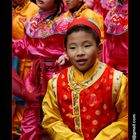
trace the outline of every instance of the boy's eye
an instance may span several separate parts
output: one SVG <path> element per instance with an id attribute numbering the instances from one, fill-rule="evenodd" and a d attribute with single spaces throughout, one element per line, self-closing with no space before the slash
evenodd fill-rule
<path id="1" fill-rule="evenodd" d="M 76 47 L 72 47 L 68 48 L 74 50 Z"/>
<path id="2" fill-rule="evenodd" d="M 83 47 L 87 47 L 85 48 L 92 46 L 90 45 L 86 45 Z"/>

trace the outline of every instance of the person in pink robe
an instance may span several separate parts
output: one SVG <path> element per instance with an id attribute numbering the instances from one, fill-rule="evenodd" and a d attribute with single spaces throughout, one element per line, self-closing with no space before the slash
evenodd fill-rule
<path id="1" fill-rule="evenodd" d="M 104 22 L 105 24 L 105 28 L 106 32 L 103 46 L 103 62 L 104 62 L 120 71 L 122 71 L 127 77 L 128 73 L 128 4 L 126 4 L 118 3 L 117 5 L 108 12 Z"/>
<path id="2" fill-rule="evenodd" d="M 48 80 L 56 73 L 57 73 L 65 67 L 71 64 L 65 62 L 67 58 L 64 52 L 64 43 L 63 45 L 64 38 L 64 34 L 66 31 L 68 25 L 71 21 L 73 19 L 67 16 L 68 15 L 63 14 L 64 10 L 64 5 L 62 0 L 41 0 L 43 1 L 37 0 L 36 2 L 37 4 L 40 8 L 37 15 L 28 20 L 25 24 L 25 33 L 24 37 L 20 40 L 13 40 L 12 45 L 14 55 L 15 53 L 18 57 L 23 58 L 28 58 L 32 60 L 33 64 L 25 80 L 25 87 L 28 92 L 28 94 L 32 93 L 35 91 L 39 91 L 34 93 L 39 95 L 39 101 L 37 102 L 28 101 L 25 105 L 25 109 L 22 122 L 21 123 L 22 127 L 20 139 L 21 140 L 29 139 L 30 140 L 41 140 L 44 136 L 40 123 L 41 123 L 42 113 L 41 108 L 42 98 L 43 98 L 46 91 L 47 83 Z M 65 65 L 60 65 L 58 64 L 62 64 L 65 63 Z"/>

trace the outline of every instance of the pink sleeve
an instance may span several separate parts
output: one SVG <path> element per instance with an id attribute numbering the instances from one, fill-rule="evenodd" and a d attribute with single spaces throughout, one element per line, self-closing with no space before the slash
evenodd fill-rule
<path id="1" fill-rule="evenodd" d="M 13 54 L 19 57 L 20 58 L 26 58 L 27 56 L 27 38 L 25 34 L 23 38 L 18 40 L 12 39 L 12 48 Z"/>

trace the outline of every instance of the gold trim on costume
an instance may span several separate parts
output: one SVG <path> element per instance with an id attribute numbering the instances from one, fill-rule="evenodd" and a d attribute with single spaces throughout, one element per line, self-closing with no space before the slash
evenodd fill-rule
<path id="1" fill-rule="evenodd" d="M 73 112 L 74 116 L 73 114 L 74 119 L 75 127 L 76 132 L 82 135 L 81 124 L 80 111 L 79 97 L 79 94 L 77 92 L 73 91 L 72 92 L 72 100 Z"/>
<path id="2" fill-rule="evenodd" d="M 115 70 L 114 71 L 113 81 L 112 92 L 112 100 L 113 104 L 115 104 L 118 93 L 120 88 L 121 82 L 121 80 L 122 72 Z"/>
<path id="3" fill-rule="evenodd" d="M 106 64 L 103 63 L 99 61 L 99 63 L 95 71 L 95 73 L 93 73 L 93 74 L 88 80 L 84 81 L 79 84 L 74 80 L 72 76 L 73 74 L 72 68 L 71 66 L 68 70 L 68 77 L 69 83 L 68 81 L 70 88 L 72 88 L 74 90 L 79 92 L 80 93 L 85 87 L 88 88 L 89 87 L 97 81 L 101 76 L 104 72 L 106 68 Z"/>

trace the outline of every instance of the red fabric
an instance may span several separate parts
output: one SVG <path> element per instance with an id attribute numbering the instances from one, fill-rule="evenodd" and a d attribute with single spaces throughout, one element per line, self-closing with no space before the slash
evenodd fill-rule
<path id="1" fill-rule="evenodd" d="M 57 85 L 57 90 L 58 96 L 57 94 L 58 98 L 58 104 L 63 120 L 65 124 L 67 124 L 72 131 L 75 131 L 74 126 L 74 120 L 71 116 L 71 118 L 69 117 L 68 119 L 67 114 L 73 114 L 73 112 L 72 108 L 68 108 L 68 105 L 71 105 L 72 97 L 70 89 L 68 85 L 67 72 L 68 68 L 64 69 L 66 70 L 63 70 L 58 78 Z M 63 95 L 67 95 L 68 99 L 69 100 L 65 100 L 61 99 L 63 98 Z M 66 108 L 65 109 L 66 112 L 64 114 L 62 108 Z M 62 85 L 64 84 L 66 84 L 63 88 Z M 63 78 L 62 75 L 66 76 Z M 63 102 L 63 103 L 60 102 L 63 100 Z M 61 94 L 60 92 L 61 90 Z M 60 83 L 62 84 L 59 84 Z"/>
<path id="2" fill-rule="evenodd" d="M 105 37 L 103 45 L 103 52 L 102 50 L 103 58 L 103 62 L 115 68 L 116 69 L 122 71 L 126 76 L 128 73 L 128 5 L 122 5 L 118 3 L 118 5 L 111 9 L 108 13 L 106 17 L 104 22 L 105 24 Z"/>
<path id="3" fill-rule="evenodd" d="M 56 34 L 49 36 L 45 38 L 31 38 L 30 36 L 26 35 L 24 36 L 22 40 L 12 40 L 12 44 L 13 54 L 19 57 L 20 58 L 27 58 L 34 59 L 42 57 L 43 58 L 51 60 L 55 60 L 59 58 L 59 56 L 63 55 L 64 51 L 64 34 Z"/>
<path id="4" fill-rule="evenodd" d="M 94 0 L 92 9 L 95 11 L 96 11 L 100 14 L 105 18 L 106 15 L 108 11 L 108 9 L 103 8 L 101 2 L 101 0 Z"/>
<path id="5" fill-rule="evenodd" d="M 30 73 L 28 74 L 25 82 L 26 88 L 30 94 L 31 91 L 31 93 L 36 91 L 36 94 L 38 94 L 38 101 L 33 103 L 33 102 L 28 103 L 26 104 L 24 114 L 22 122 L 21 120 L 22 130 L 20 140 L 27 140 L 25 139 L 32 140 L 42 140 L 43 136 L 43 131 L 41 127 L 41 117 L 42 115 L 41 108 L 42 110 L 41 106 L 42 100 L 46 91 L 47 86 L 46 73 L 46 66 L 44 62 L 44 59 L 39 58 L 35 60 L 34 59 L 33 64 Z"/>
<path id="6" fill-rule="evenodd" d="M 40 115 L 41 103 L 34 103 L 30 104 L 26 104 L 24 113 L 23 118 L 23 120 L 21 122 L 22 129 L 21 132 L 20 140 L 42 140 L 42 133 L 41 122 Z"/>
<path id="7" fill-rule="evenodd" d="M 42 133 L 43 133 L 41 126 L 41 116 L 39 115 L 42 115 L 41 108 L 41 106 L 42 100 L 46 92 L 47 84 L 48 80 L 52 77 L 54 72 L 58 72 L 60 70 L 56 64 L 55 65 L 55 61 L 49 62 L 46 63 L 44 59 L 42 58 L 38 58 L 33 61 L 33 64 L 31 69 L 25 80 L 25 85 L 28 92 L 31 93 L 35 91 L 39 98 L 38 102 L 33 103 L 33 102 L 28 103 L 25 108 L 23 119 L 21 123 L 22 127 L 22 130 L 20 140 L 42 140 L 43 136 L 44 137 Z M 46 138 L 46 133 L 45 136 Z"/>
<path id="8" fill-rule="evenodd" d="M 31 81 L 34 86 L 38 88 L 36 89 L 40 91 L 38 92 L 40 92 L 44 95 L 46 91 L 47 83 L 45 76 L 46 72 L 46 66 L 43 59 L 39 58 L 41 59 L 37 59 L 33 61 L 32 72 L 32 77 Z"/>
<path id="9" fill-rule="evenodd" d="M 87 18 L 85 17 L 80 17 L 75 19 L 69 24 L 68 29 L 69 30 L 72 26 L 80 24 L 85 25 L 90 27 L 94 30 L 95 30 L 99 37 L 101 37 L 101 33 L 99 28 L 91 21 Z"/>
<path id="10" fill-rule="evenodd" d="M 21 98 L 26 102 L 38 102 L 39 100 L 40 94 L 39 96 L 38 91 L 32 91 L 30 94 L 26 89 L 24 83 L 24 82 L 19 76 L 13 68 L 12 69 L 12 94 Z"/>
<path id="11" fill-rule="evenodd" d="M 114 36 L 109 34 L 106 34 L 106 37 L 104 41 L 103 48 L 103 53 L 102 51 L 103 58 L 103 62 L 109 65 L 114 68 L 123 72 L 125 73 L 123 74 L 128 74 L 128 32 L 127 32 L 123 34 L 118 36 Z"/>
<path id="12" fill-rule="evenodd" d="M 80 114 L 81 120 L 82 132 L 84 136 L 84 140 L 93 140 L 95 137 L 100 131 L 102 129 L 108 125 L 116 119 L 116 116 L 115 109 L 112 103 L 112 85 L 113 79 L 112 79 L 114 70 L 113 72 L 110 67 L 107 67 L 105 71 L 101 77 L 94 83 L 90 86 L 88 86 L 82 90 L 79 94 L 80 103 Z M 65 124 L 73 131 L 76 132 L 75 127 L 74 119 L 75 117 L 73 114 L 74 110 L 72 110 L 72 106 L 75 101 L 72 98 L 72 91 L 68 85 L 67 69 L 63 70 L 65 71 L 62 71 L 58 78 L 57 85 L 57 91 L 58 103 L 61 115 Z M 104 109 L 103 108 L 105 104 L 108 108 Z M 100 115 L 96 114 L 98 113 L 102 113 Z M 96 126 L 96 121 L 98 121 L 98 123 Z M 61 85 L 58 83 L 62 83 Z"/>

